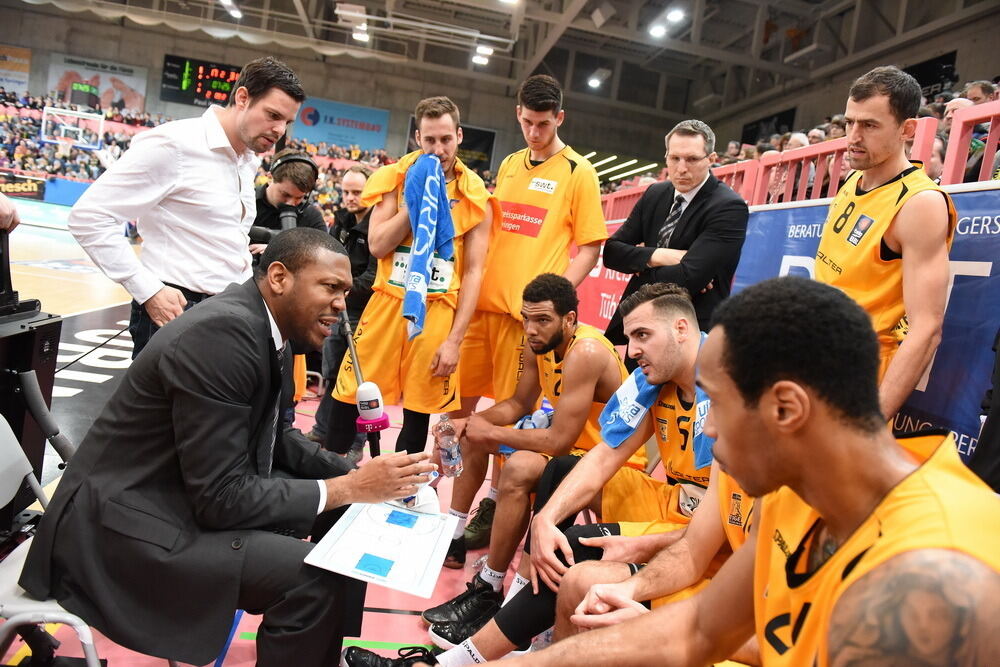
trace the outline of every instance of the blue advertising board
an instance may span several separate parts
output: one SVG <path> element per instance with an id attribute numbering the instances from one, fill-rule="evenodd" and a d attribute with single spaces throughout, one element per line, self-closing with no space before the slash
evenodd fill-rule
<path id="1" fill-rule="evenodd" d="M 345 147 L 356 144 L 362 149 L 376 150 L 385 148 L 389 121 L 389 111 L 381 109 L 352 105 L 309 96 L 302 105 L 291 132 L 295 139 L 317 143 L 324 142 Z"/>
<path id="2" fill-rule="evenodd" d="M 993 364 L 992 344 L 1000 326 L 1000 182 L 985 182 L 944 188 L 952 195 L 959 216 L 951 254 L 947 307 L 940 344 L 927 372 L 894 420 L 893 426 L 898 431 L 910 431 L 935 426 L 953 431 L 961 455 L 966 459 L 975 449 L 980 428 L 980 404 L 990 381 Z M 814 258 L 830 200 L 822 200 L 816 204 L 785 205 L 754 207 L 751 213 L 741 259 L 734 281 L 734 292 L 767 278 L 783 275 L 812 276 Z"/>

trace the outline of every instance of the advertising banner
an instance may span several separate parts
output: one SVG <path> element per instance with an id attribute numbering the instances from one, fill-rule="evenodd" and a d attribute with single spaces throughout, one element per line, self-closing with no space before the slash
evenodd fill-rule
<path id="1" fill-rule="evenodd" d="M 17 174 L 10 170 L 0 169 L 0 192 L 9 197 L 14 197 L 42 201 L 44 197 L 46 183 L 45 179 Z"/>
<path id="2" fill-rule="evenodd" d="M 119 110 L 127 109 L 136 112 L 144 112 L 148 72 L 147 68 L 84 57 L 54 53 L 51 57 L 48 82 L 46 92 L 56 91 L 64 101 L 92 105 L 95 100 L 104 108 L 112 107 Z"/>
<path id="3" fill-rule="evenodd" d="M 30 49 L 0 44 L 0 86 L 8 92 L 13 92 L 23 95 L 29 92 L 29 77 L 31 61 L 31 53 Z"/>
<path id="4" fill-rule="evenodd" d="M 1000 323 L 1000 184 L 986 182 L 945 188 L 951 192 L 958 212 L 958 221 L 950 259 L 951 273 L 948 286 L 948 300 L 941 342 L 927 372 L 894 421 L 896 431 L 909 431 L 931 427 L 947 428 L 954 433 L 961 455 L 966 458 L 975 450 L 980 426 L 980 403 L 989 384 L 993 363 L 992 345 Z M 751 213 L 744 247 L 734 283 L 734 292 L 769 277 L 792 274 L 812 277 L 815 252 L 821 235 L 829 200 L 821 200 L 819 205 L 757 210 Z"/>
<path id="5" fill-rule="evenodd" d="M 323 142 L 344 147 L 356 145 L 363 150 L 375 150 L 385 148 L 389 121 L 389 110 L 352 105 L 309 96 L 302 105 L 292 131 L 294 138 L 317 144 Z"/>

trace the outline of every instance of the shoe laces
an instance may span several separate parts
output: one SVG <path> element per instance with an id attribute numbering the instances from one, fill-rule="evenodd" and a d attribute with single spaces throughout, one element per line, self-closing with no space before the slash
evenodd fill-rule
<path id="1" fill-rule="evenodd" d="M 480 503 L 473 512 L 473 516 L 468 523 L 467 528 L 470 532 L 474 532 L 482 528 L 485 523 L 492 521 L 495 510 L 495 502 L 486 504 L 484 510 L 484 501 Z"/>
<path id="2" fill-rule="evenodd" d="M 404 648 L 398 650 L 399 659 L 405 661 L 414 661 L 417 659 L 429 659 L 430 664 L 437 664 L 434 654 L 424 646 L 413 646 Z"/>

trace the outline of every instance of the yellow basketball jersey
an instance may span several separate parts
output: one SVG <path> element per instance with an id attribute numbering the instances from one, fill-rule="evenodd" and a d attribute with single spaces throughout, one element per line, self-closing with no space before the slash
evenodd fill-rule
<path id="1" fill-rule="evenodd" d="M 915 471 L 894 487 L 881 501 L 865 521 L 816 572 L 807 572 L 807 559 L 819 516 L 786 487 L 765 497 L 761 509 L 754 576 L 755 622 L 764 666 L 827 666 L 829 621 L 839 597 L 858 579 L 894 556 L 918 549 L 949 549 L 971 555 L 1000 573 L 1000 532 L 992 528 L 1000 525 L 1000 499 L 961 462 L 952 436 L 925 432 L 898 440 L 917 459 L 930 452 L 930 457 Z"/>
<path id="2" fill-rule="evenodd" d="M 521 296 L 525 285 L 541 273 L 563 274 L 569 265 L 569 250 L 572 242 L 578 246 L 604 240 L 608 236 L 603 213 L 598 179 L 592 165 L 567 145 L 538 166 L 530 162 L 528 148 L 511 154 L 503 161 L 498 171 L 495 192 L 503 214 L 493 219 L 489 252 L 477 309 L 508 314 L 520 320 Z"/>
<path id="3" fill-rule="evenodd" d="M 677 386 L 671 381 L 663 386 L 651 411 L 654 422 L 654 432 L 666 476 L 676 482 L 692 483 L 706 489 L 710 478 L 710 465 L 702 468 L 695 468 L 694 438 L 701 437 L 701 428 L 708 410 L 708 400 L 699 403 L 696 401 L 688 402 L 681 399 Z"/>
<path id="4" fill-rule="evenodd" d="M 463 265 L 464 234 L 481 222 L 485 216 L 487 207 L 494 207 L 494 218 L 500 210 L 479 176 L 456 158 L 455 170 L 456 178 L 446 184 L 455 232 L 453 257 L 446 258 L 435 252 L 432 258 L 427 290 L 427 301 L 443 299 L 453 307 L 457 307 L 457 293 L 461 285 Z M 378 260 L 376 277 L 372 289 L 402 299 L 405 293 L 405 281 L 410 263 L 412 236 L 408 234 L 392 253 Z M 407 170 L 422 153 L 416 150 L 395 163 L 382 167 L 368 180 L 362 195 L 362 205 L 369 206 L 377 204 L 387 192 L 396 191 L 398 201 L 402 201 L 402 192 Z"/>
<path id="5" fill-rule="evenodd" d="M 717 492 L 722 523 L 727 540 L 733 553 L 745 543 L 749 532 L 751 516 L 754 505 L 754 498 L 748 495 L 731 476 L 719 469 L 716 478 Z"/>
<path id="6" fill-rule="evenodd" d="M 565 356 L 556 361 L 554 350 L 536 357 L 536 362 L 542 394 L 558 412 L 558 405 L 562 392 L 562 375 L 564 362 L 575 345 L 581 340 L 590 339 L 598 341 L 617 360 L 620 383 L 629 375 L 614 346 L 601 331 L 590 325 L 579 324 L 567 348 Z M 593 401 L 587 420 L 583 430 L 574 444 L 574 449 L 588 451 L 601 441 L 600 424 L 600 417 L 606 403 Z M 644 449 L 640 449 L 629 460 L 629 464 L 640 469 L 645 466 L 646 460 Z"/>
<path id="7" fill-rule="evenodd" d="M 947 202 L 949 217 L 948 245 L 950 249 L 956 222 L 956 212 L 950 197 L 927 176 L 919 162 L 914 162 L 912 166 L 888 182 L 867 192 L 860 190 L 861 171 L 853 173 L 841 188 L 831 205 L 816 256 L 815 275 L 817 280 L 839 288 L 863 307 L 871 318 L 882 347 L 895 346 L 898 340 L 892 333 L 904 315 L 901 258 L 883 245 L 883 237 L 902 206 L 915 194 L 928 190 L 941 191 Z"/>

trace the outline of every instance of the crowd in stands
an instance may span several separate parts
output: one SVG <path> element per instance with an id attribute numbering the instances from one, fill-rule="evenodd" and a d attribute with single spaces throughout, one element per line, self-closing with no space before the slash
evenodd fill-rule
<path id="1" fill-rule="evenodd" d="M 107 120 L 140 128 L 153 127 L 171 119 L 167 117 L 114 107 L 91 109 L 58 101 L 54 93 L 47 96 L 20 95 L 0 88 L 0 169 L 14 169 L 45 177 L 61 177 L 79 180 L 94 180 L 128 147 L 133 133 L 105 131 L 103 139 L 105 151 L 101 154 L 71 147 L 39 142 L 40 120 L 17 114 L 20 109 L 39 110 L 50 107 L 102 112 Z M 340 205 L 340 179 L 348 166 L 340 161 L 363 164 L 373 170 L 397 160 L 384 149 L 370 150 L 354 145 L 347 146 L 291 140 L 287 145 L 316 157 L 321 169 L 314 196 L 329 224 Z M 846 125 L 843 113 L 826 117 L 823 122 L 814 126 L 770 135 L 753 144 L 729 141 L 724 150 L 719 146 L 718 166 L 759 158 L 770 152 L 781 152 L 846 136 Z M 986 80 L 970 82 L 949 91 L 940 91 L 920 109 L 919 117 L 936 117 L 940 123 L 934 154 L 942 160 L 946 151 L 951 118 L 956 109 L 1000 99 L 1000 85 Z M 967 172 L 969 179 L 975 180 L 988 126 L 978 126 L 974 134 Z M 630 179 L 603 183 L 600 190 L 604 194 L 657 181 L 661 175 L 650 172 Z M 479 173 L 491 191 L 495 185 L 495 177 L 488 169 Z M 266 183 L 268 162 L 266 157 L 258 172 L 257 184 Z M 940 164 L 934 164 L 934 178 L 940 177 Z M 783 181 L 775 185 L 775 193 L 783 187 Z"/>
<path id="2" fill-rule="evenodd" d="M 720 166 L 748 160 L 757 159 L 770 152 L 781 152 L 846 136 L 846 122 L 843 114 L 835 114 L 825 118 L 823 122 L 808 129 L 802 128 L 759 138 L 757 144 L 748 144 L 733 140 L 718 148 L 718 160 L 714 166 Z M 981 80 L 958 85 L 952 90 L 938 92 L 919 109 L 918 117 L 932 117 L 940 120 L 934 154 L 942 162 L 947 149 L 952 114 L 957 109 L 1000 99 L 1000 75 L 992 81 Z M 981 155 L 989 129 L 988 125 L 980 125 L 975 129 L 970 154 L 966 180 L 977 180 Z M 602 193 L 606 194 L 657 180 L 658 176 L 650 172 L 636 178 L 602 184 Z M 936 164 L 937 173 L 931 173 L 935 179 L 940 177 L 940 164 Z"/>

